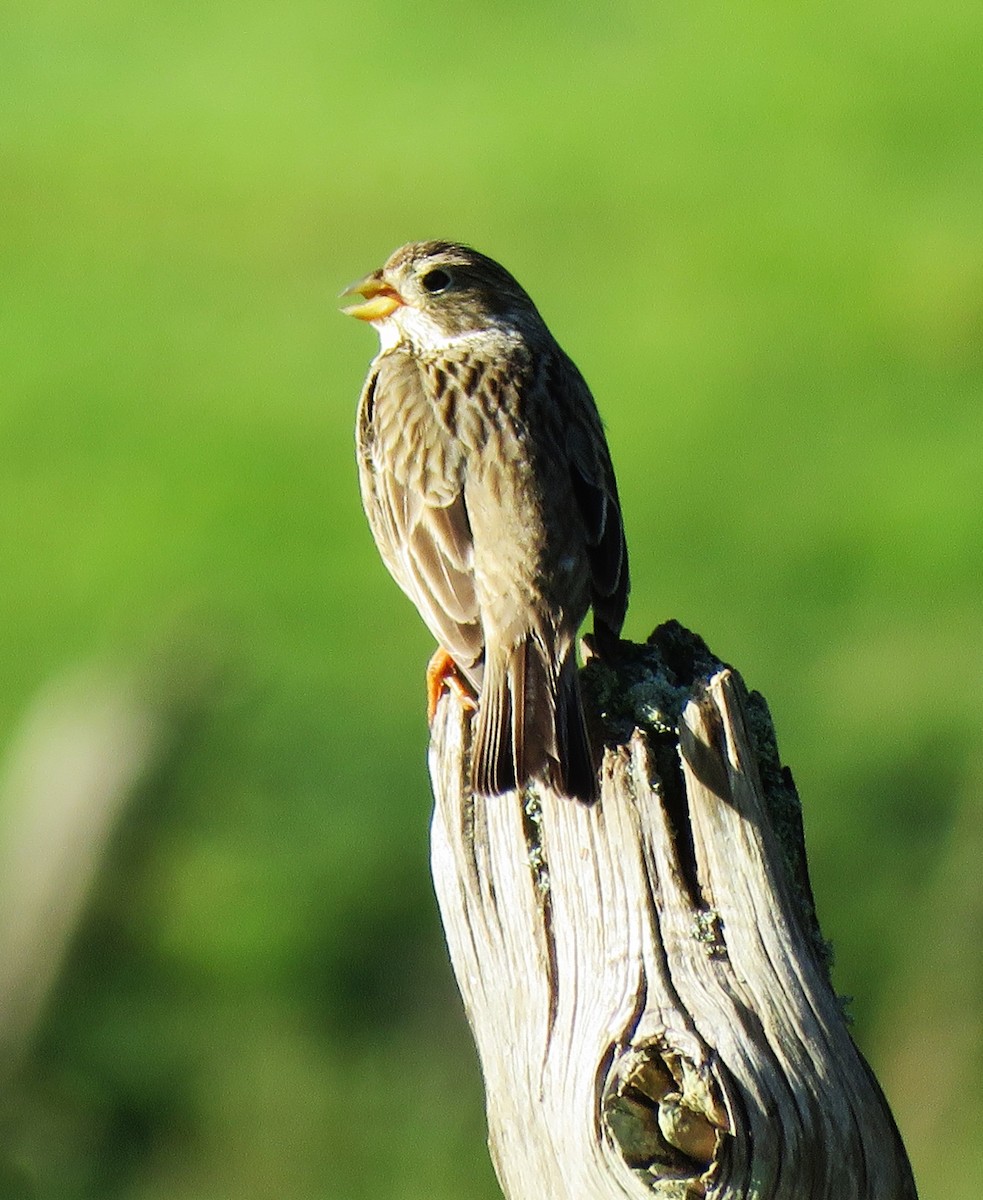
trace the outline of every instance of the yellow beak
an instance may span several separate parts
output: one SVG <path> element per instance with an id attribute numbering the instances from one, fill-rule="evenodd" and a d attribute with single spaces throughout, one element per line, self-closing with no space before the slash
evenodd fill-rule
<path id="1" fill-rule="evenodd" d="M 396 290 L 382 280 L 380 271 L 376 271 L 351 285 L 342 292 L 341 296 L 358 295 L 364 297 L 364 303 L 357 303 L 343 308 L 341 312 L 361 320 L 371 322 L 384 319 L 405 302 Z"/>

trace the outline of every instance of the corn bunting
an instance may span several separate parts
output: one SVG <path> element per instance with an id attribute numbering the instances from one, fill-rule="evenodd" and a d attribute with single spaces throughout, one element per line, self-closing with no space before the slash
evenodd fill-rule
<path id="1" fill-rule="evenodd" d="M 575 645 L 577 629 L 591 606 L 599 652 L 616 644 L 626 612 L 628 586 L 627 554 L 616 484 L 600 419 L 584 378 L 555 341 L 528 295 L 505 269 L 489 258 L 460 244 L 433 241 L 409 244 L 395 251 L 386 264 L 345 291 L 363 298 L 344 311 L 374 325 L 382 346 L 371 367 L 359 401 L 356 437 L 362 499 L 373 535 L 387 568 L 416 606 L 439 646 L 428 671 L 430 719 L 443 684 L 469 685 L 478 698 L 472 749 L 472 787 L 478 793 L 495 796 L 540 780 L 558 792 L 590 802 L 598 795 L 597 773 L 586 728 L 578 681 Z"/>

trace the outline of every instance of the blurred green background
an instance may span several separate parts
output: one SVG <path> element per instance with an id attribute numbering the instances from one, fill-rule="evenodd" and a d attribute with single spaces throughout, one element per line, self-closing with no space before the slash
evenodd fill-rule
<path id="1" fill-rule="evenodd" d="M 336 314 L 336 292 L 409 238 L 458 237 L 502 260 L 520 279 L 591 383 L 606 421 L 624 500 L 635 582 L 627 635 L 640 639 L 666 617 L 682 619 L 767 696 L 803 798 L 819 916 L 835 947 L 837 988 L 854 997 L 855 1035 L 889 1094 L 925 1197 L 975 1198 L 983 1191 L 983 907 L 979 877 L 983 848 L 983 484 L 983 7 L 965 0 L 779 4 L 393 3 L 7 0 L 0 14 L 0 725 L 8 910 L 38 894 L 0 917 L 9 942 L 23 928 L 21 998 L 6 996 L 0 1196 L 69 1200 L 454 1199 L 499 1195 L 485 1150 L 480 1080 L 447 962 L 429 880 L 422 670 L 432 645 L 419 619 L 383 571 L 360 511 L 352 451 L 353 412 L 375 335 Z M 59 796 L 132 750 L 102 818 L 59 817 Z M 70 873 L 91 843 L 91 883 Z"/>

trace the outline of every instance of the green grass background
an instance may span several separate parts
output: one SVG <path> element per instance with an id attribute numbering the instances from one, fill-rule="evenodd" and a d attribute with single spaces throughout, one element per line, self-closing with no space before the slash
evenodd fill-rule
<path id="1" fill-rule="evenodd" d="M 625 505 L 634 579 L 629 637 L 676 616 L 767 695 L 803 800 L 820 920 L 836 946 L 838 990 L 854 996 L 855 1034 L 891 1098 L 925 1197 L 977 1198 L 983 1188 L 983 905 L 980 901 L 983 621 L 983 8 L 966 0 L 763 3 L 376 3 L 5 0 L 0 25 L 0 745 L 10 741 L 38 689 L 88 661 L 131 667 L 178 696 L 174 738 L 121 824 L 30 1051 L 0 1106 L 8 1192 L 48 1200 L 438 1200 L 498 1195 L 485 1149 L 480 1080 L 446 959 L 429 881 L 422 671 L 431 642 L 379 562 L 359 507 L 350 430 L 374 334 L 336 314 L 336 292 L 409 238 L 458 237 L 501 259 L 525 285 L 590 382 L 606 420 Z"/>

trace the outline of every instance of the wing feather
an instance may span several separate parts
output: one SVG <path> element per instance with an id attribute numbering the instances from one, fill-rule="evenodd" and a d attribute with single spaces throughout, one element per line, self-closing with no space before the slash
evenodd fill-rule
<path id="1" fill-rule="evenodd" d="M 581 390 L 585 394 L 583 401 L 569 406 L 570 411 L 580 418 L 571 422 L 567 429 L 566 446 L 573 495 L 583 524 L 591 575 L 592 597 L 595 618 L 614 635 L 619 634 L 625 617 L 629 587 L 628 557 L 621 509 L 615 477 L 600 419 L 586 383 L 573 363 L 566 358 L 552 387 Z"/>
<path id="2" fill-rule="evenodd" d="M 419 369 L 411 356 L 394 352 L 380 357 L 363 390 L 357 430 L 360 483 L 365 511 L 383 560 L 400 587 L 414 603 L 432 634 L 465 672 L 474 679 L 483 651 L 483 636 L 473 574 L 473 542 L 463 490 L 463 457 L 441 427 Z"/>

